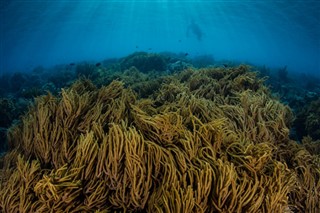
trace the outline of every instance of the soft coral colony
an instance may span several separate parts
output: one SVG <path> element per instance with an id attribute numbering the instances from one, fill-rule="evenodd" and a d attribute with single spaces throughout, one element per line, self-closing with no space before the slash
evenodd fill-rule
<path id="1" fill-rule="evenodd" d="M 97 88 L 93 83 L 86 79 L 78 80 L 70 87 L 61 91 L 60 95 L 56 97 L 50 94 L 36 98 L 35 103 L 21 119 L 20 123 L 13 125 L 8 132 L 10 151 L 1 159 L 0 188 L 0 212 L 108 212 L 113 211 L 136 212 L 317 212 L 320 208 L 320 167 L 319 144 L 306 137 L 301 145 L 289 139 L 289 130 L 293 117 L 290 109 L 271 96 L 269 89 L 264 86 L 263 79 L 259 79 L 246 65 L 232 68 L 187 69 L 177 74 L 166 77 L 147 98 L 143 98 L 120 81 L 114 81 L 108 85 Z"/>

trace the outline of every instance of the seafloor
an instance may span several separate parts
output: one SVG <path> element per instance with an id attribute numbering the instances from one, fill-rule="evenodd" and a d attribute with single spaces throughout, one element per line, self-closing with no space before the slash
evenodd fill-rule
<path id="1" fill-rule="evenodd" d="M 317 212 L 320 208 L 320 117 L 319 80 L 305 75 L 305 84 L 297 85 L 285 66 L 274 72 L 266 67 L 253 67 L 227 62 L 218 62 L 206 55 L 190 61 L 186 55 L 168 54 L 135 53 L 121 59 L 110 59 L 102 62 L 72 63 L 48 69 L 38 67 L 31 74 L 19 73 L 2 76 L 0 85 L 1 105 L 2 151 L 5 151 L 0 160 L 0 212 L 200 212 Z"/>

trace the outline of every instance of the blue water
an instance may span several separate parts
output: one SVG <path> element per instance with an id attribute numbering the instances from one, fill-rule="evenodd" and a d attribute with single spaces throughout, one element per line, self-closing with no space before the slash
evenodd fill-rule
<path id="1" fill-rule="evenodd" d="M 163 51 L 186 52 L 192 57 L 204 54 L 212 54 L 216 60 L 222 59 L 233 60 L 272 67 L 282 67 L 287 65 L 289 71 L 311 73 L 320 76 L 320 1 L 247 1 L 165 0 L 159 1 L 143 0 L 122 1 L 80 0 L 49 1 L 17 0 L 1 0 L 0 68 L 0 73 L 31 70 L 38 65 L 47 66 L 84 60 L 99 60 L 108 58 L 125 56 L 135 51 L 159 52 Z"/>

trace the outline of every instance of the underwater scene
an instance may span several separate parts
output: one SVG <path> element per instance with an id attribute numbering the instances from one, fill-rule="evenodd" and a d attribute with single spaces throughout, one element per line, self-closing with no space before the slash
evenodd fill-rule
<path id="1" fill-rule="evenodd" d="M 263 1 L 239 0 L 77 0 L 1 0 L 0 5 L 0 212 L 9 213 L 122 212 L 210 213 L 214 212 L 235 213 L 280 212 L 293 213 L 320 213 L 320 1 L 276 0 Z"/>

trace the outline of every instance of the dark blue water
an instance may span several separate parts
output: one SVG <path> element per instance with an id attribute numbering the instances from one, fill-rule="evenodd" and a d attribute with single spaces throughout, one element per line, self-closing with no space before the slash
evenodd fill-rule
<path id="1" fill-rule="evenodd" d="M 245 1 L 171 0 L 154 1 L 148 0 L 117 1 L 87 0 L 42 1 L 24 0 L 17 1 L 1 0 L 1 33 L 0 38 L 1 44 L 0 73 L 18 71 L 28 71 L 39 65 L 47 66 L 84 60 L 99 60 L 111 57 L 125 56 L 135 51 L 162 52 L 160 51 L 188 52 L 190 57 L 205 54 L 212 54 L 217 59 L 236 60 L 242 62 L 248 62 L 271 67 L 282 67 L 287 65 L 289 71 L 320 74 L 320 1 Z"/>

